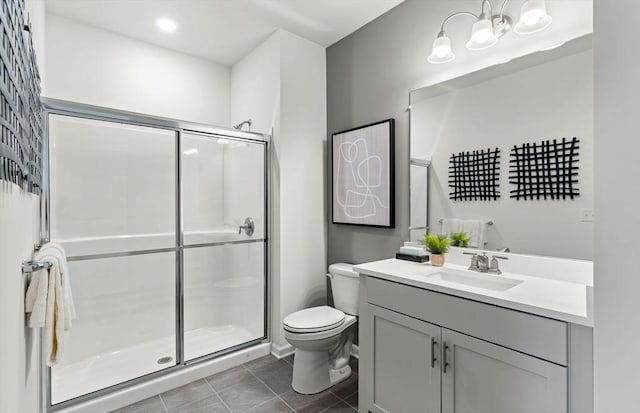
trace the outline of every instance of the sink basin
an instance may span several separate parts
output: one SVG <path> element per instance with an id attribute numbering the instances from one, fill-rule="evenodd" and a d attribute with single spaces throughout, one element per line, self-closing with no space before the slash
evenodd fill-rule
<path id="1" fill-rule="evenodd" d="M 514 279 L 498 275 L 471 272 L 448 269 L 443 269 L 435 273 L 427 275 L 427 277 L 438 280 L 473 287 L 486 289 L 496 291 L 505 291 L 522 283 L 522 280 Z"/>

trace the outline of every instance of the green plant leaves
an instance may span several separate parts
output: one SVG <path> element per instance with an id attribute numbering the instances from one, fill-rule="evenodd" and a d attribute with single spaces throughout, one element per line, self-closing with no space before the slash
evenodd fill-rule
<path id="1" fill-rule="evenodd" d="M 451 240 L 447 236 L 443 234 L 439 235 L 430 234 L 426 234 L 423 242 L 427 250 L 433 254 L 443 254 L 448 251 Z"/>
<path id="2" fill-rule="evenodd" d="M 461 247 L 467 247 L 469 242 L 469 235 L 465 232 L 452 232 L 450 235 L 451 240 L 451 244 L 452 246 Z"/>

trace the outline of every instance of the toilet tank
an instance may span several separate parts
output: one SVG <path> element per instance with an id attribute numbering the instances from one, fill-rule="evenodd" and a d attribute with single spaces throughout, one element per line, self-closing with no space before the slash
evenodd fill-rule
<path id="1" fill-rule="evenodd" d="M 359 277 L 358 273 L 353 271 L 353 264 L 341 263 L 336 263 L 329 266 L 329 276 L 331 280 L 331 286 L 335 308 L 339 309 L 345 313 L 356 316 L 358 315 L 359 291 Z"/>

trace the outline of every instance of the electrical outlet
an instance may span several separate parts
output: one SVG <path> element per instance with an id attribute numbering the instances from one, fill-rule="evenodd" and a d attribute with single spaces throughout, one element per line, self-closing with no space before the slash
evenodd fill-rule
<path id="1" fill-rule="evenodd" d="M 593 222 L 594 218 L 594 210 L 592 209 L 582 209 L 581 212 L 580 220 L 583 222 Z"/>

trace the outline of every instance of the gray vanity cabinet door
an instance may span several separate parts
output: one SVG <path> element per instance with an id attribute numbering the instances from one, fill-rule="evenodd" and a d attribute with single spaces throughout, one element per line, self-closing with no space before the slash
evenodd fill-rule
<path id="1" fill-rule="evenodd" d="M 372 380 L 368 381 L 368 393 L 372 396 L 369 409 L 374 413 L 440 413 L 441 409 L 441 378 L 439 358 L 440 346 L 440 327 L 374 305 L 368 304 L 371 317 L 369 326 L 366 330 L 367 336 L 363 338 L 369 345 L 373 346 L 373 351 L 369 353 L 372 359 Z"/>
<path id="2" fill-rule="evenodd" d="M 442 413 L 480 413 L 484 412 L 499 413 L 546 413 L 567 411 L 567 368 L 465 335 L 442 328 L 442 340 L 446 355 L 442 355 L 447 365 L 442 374 Z"/>

